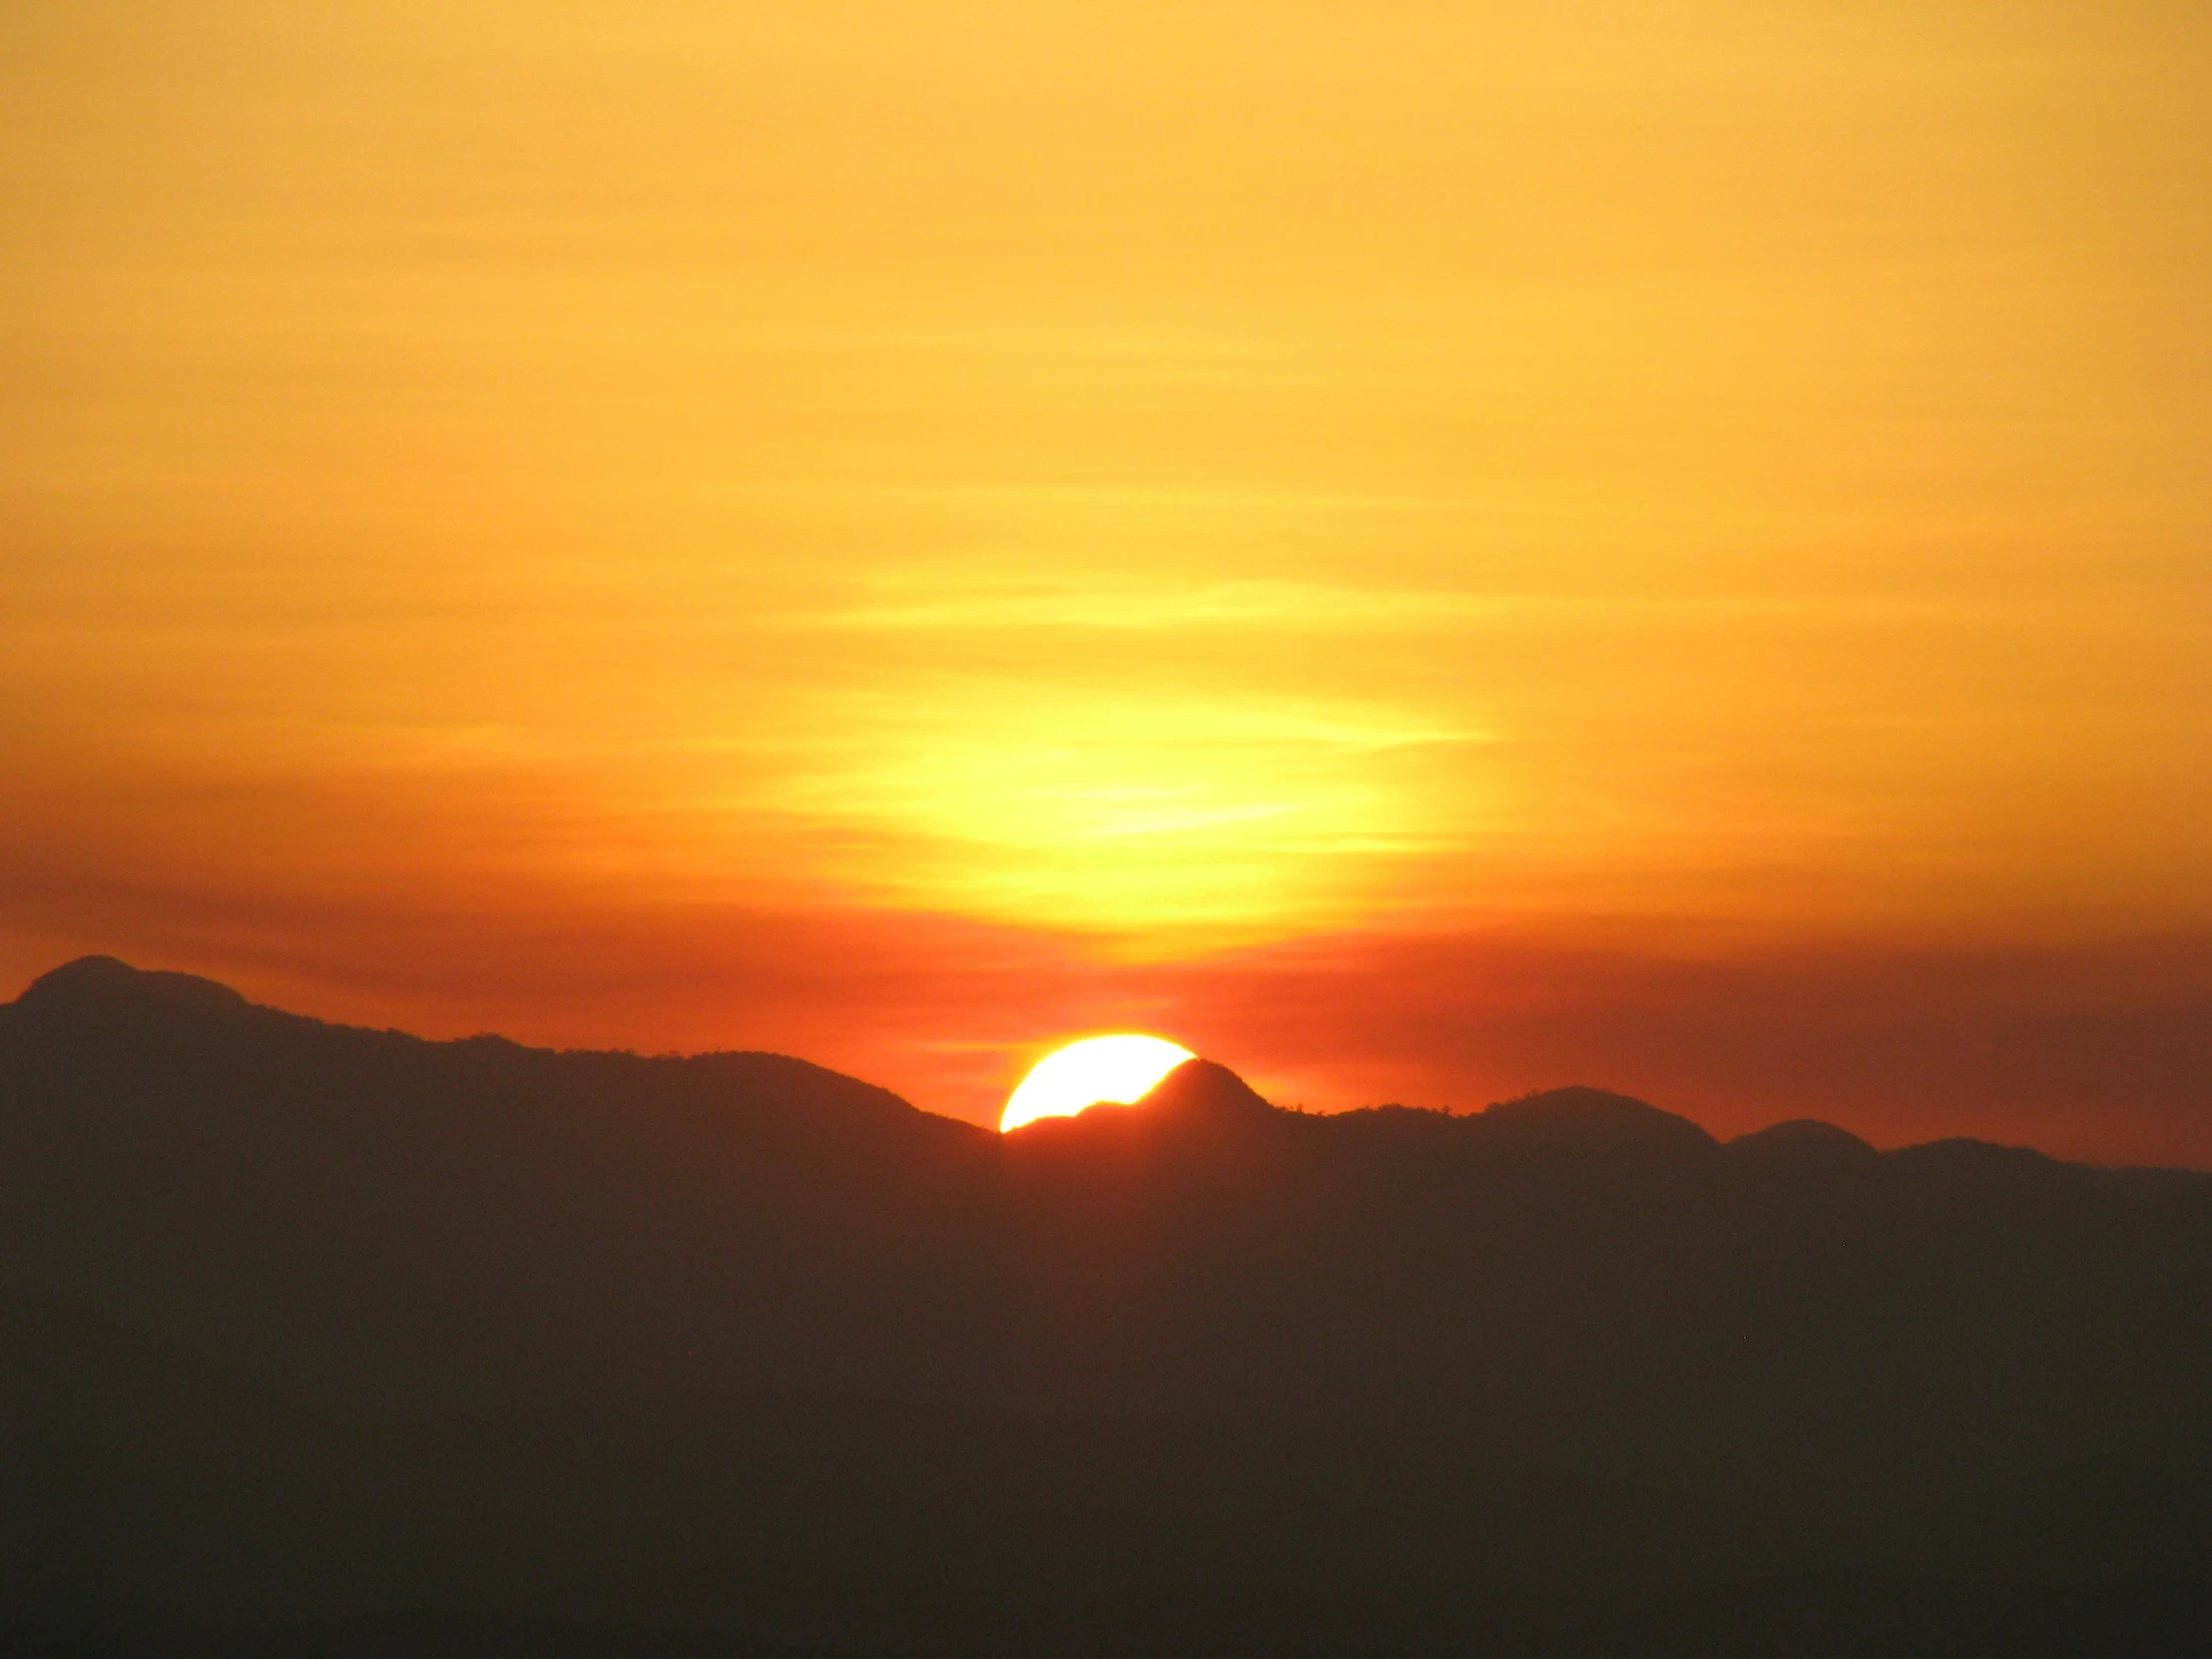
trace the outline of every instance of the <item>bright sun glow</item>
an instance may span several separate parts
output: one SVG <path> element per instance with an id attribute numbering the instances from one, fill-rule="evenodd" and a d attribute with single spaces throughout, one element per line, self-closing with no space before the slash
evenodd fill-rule
<path id="1" fill-rule="evenodd" d="M 1078 1041 L 1051 1054 L 1034 1066 L 1008 1099 L 999 1126 L 1003 1133 L 1043 1117 L 1073 1115 L 1098 1102 L 1128 1104 L 1139 1100 L 1176 1066 L 1194 1057 L 1190 1051 L 1160 1038 L 1142 1035 L 1112 1035 Z"/>

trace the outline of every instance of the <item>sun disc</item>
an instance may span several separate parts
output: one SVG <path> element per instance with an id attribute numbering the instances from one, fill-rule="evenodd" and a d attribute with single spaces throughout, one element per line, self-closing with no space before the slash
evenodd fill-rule
<path id="1" fill-rule="evenodd" d="M 1097 1103 L 1130 1104 L 1142 1098 L 1175 1067 L 1194 1057 L 1190 1050 L 1160 1038 L 1132 1033 L 1084 1039 L 1059 1049 L 1036 1064 L 1008 1099 L 999 1126 L 1002 1133 L 1044 1117 L 1074 1115 Z"/>

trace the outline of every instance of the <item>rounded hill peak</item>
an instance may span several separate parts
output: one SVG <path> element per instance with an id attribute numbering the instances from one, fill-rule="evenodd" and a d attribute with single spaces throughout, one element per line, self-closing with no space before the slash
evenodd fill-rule
<path id="1" fill-rule="evenodd" d="M 1594 1087 L 1577 1085 L 1537 1092 L 1489 1106 L 1478 1118 L 1489 1131 L 1523 1141 L 1618 1149 L 1631 1152 L 1672 1151 L 1703 1153 L 1719 1145 L 1699 1124 L 1629 1096 Z"/>
<path id="2" fill-rule="evenodd" d="M 1149 1092 L 1126 1104 L 1102 1100 L 1072 1115 L 1042 1117 L 1006 1131 L 1011 1140 L 1086 1143 L 1099 1136 L 1115 1139 L 1130 1135 L 1148 1143 L 1160 1136 L 1179 1141 L 1192 1132 L 1210 1132 L 1263 1124 L 1279 1113 L 1228 1067 L 1196 1057 L 1176 1065 Z"/>
<path id="3" fill-rule="evenodd" d="M 1277 1110 L 1228 1067 L 1202 1058 L 1193 1058 L 1175 1067 L 1140 1102 L 1141 1107 L 1156 1114 L 1219 1120 L 1260 1117 Z"/>
<path id="4" fill-rule="evenodd" d="M 35 980 L 17 999 L 19 1008 L 42 1011 L 89 1011 L 162 1010 L 184 1013 L 236 1012 L 252 1005 L 240 992 L 217 981 L 180 972 L 139 969 L 113 956 L 89 955 L 64 964 Z"/>
<path id="5" fill-rule="evenodd" d="M 1869 1143 L 1835 1125 L 1815 1119 L 1795 1119 L 1738 1137 L 1727 1144 L 1732 1157 L 1769 1165 L 1836 1167 L 1877 1163 L 1882 1155 Z"/>

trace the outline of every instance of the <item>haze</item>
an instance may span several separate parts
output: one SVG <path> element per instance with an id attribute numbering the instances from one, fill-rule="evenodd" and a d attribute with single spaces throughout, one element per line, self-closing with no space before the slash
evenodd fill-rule
<path id="1" fill-rule="evenodd" d="M 1971 1132 L 2104 1160 L 2212 1164 L 2212 14 L 2185 4 L 86 4 L 0 16 L 0 970 L 5 992 L 85 950 L 200 971 L 322 1016 L 568 1044 L 778 1048 L 859 1073 L 936 1110 L 988 1121 L 1029 1059 L 1073 1030 L 1166 1029 L 1290 1103 L 1464 1105 L 1573 1080 L 1635 1092 L 1726 1133 L 1816 1113 L 1885 1143 Z"/>

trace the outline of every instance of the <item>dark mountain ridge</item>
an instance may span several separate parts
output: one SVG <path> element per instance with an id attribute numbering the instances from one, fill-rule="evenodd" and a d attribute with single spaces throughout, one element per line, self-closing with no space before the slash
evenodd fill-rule
<path id="1" fill-rule="evenodd" d="M 755 1053 L 654 1059 L 340 1028 L 251 1004 L 222 985 L 94 957 L 46 976 L 0 1014 L 0 1618 L 47 1631 L 360 1621 L 432 1606 L 574 1632 L 684 1628 L 807 1651 L 1649 1651 L 1646 1612 L 1726 1652 L 1749 1605 L 2060 1593 L 2200 1609 L 2212 1546 L 2212 1176 L 2094 1169 L 1971 1142 L 1881 1153 L 1827 1124 L 1787 1123 L 1722 1146 L 1689 1121 L 1600 1089 L 1561 1089 L 1460 1117 L 1393 1107 L 1322 1118 L 1274 1109 L 1222 1066 L 1190 1062 L 1145 1101 L 995 1136 L 800 1060 Z"/>

